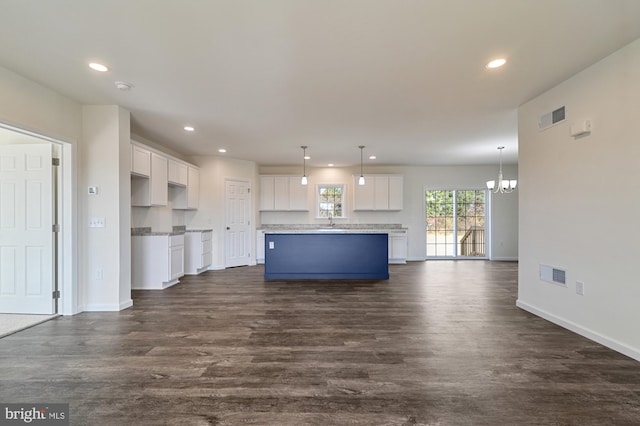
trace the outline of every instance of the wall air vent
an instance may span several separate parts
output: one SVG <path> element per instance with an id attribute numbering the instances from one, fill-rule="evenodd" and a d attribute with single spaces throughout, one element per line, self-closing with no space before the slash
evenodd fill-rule
<path id="1" fill-rule="evenodd" d="M 541 131 L 553 126 L 558 123 L 563 121 L 566 119 L 565 112 L 565 106 L 556 109 L 551 112 L 545 114 L 539 117 L 539 130 Z"/>
<path id="2" fill-rule="evenodd" d="M 564 286 L 566 286 L 566 271 L 564 270 L 545 265 L 540 264 L 540 279 L 544 281 Z"/>

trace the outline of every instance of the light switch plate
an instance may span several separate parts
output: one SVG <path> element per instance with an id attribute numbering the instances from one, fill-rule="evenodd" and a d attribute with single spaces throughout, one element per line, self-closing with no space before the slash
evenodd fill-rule
<path id="1" fill-rule="evenodd" d="M 89 227 L 92 228 L 103 228 L 106 226 L 105 223 L 105 218 L 103 217 L 94 217 L 89 219 Z"/>

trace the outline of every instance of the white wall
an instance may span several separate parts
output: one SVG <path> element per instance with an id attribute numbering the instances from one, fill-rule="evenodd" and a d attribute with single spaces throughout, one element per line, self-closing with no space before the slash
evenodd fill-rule
<path id="1" fill-rule="evenodd" d="M 635 264 L 639 255 L 640 228 L 638 221 L 640 217 L 640 146 L 638 121 L 640 117 L 640 39 L 624 48 L 521 107 L 519 111 L 520 249 L 518 305 L 541 316 L 640 360 L 640 286 Z M 540 263 L 567 270 L 567 288 L 538 280 Z M 562 105 L 566 106 L 566 121 L 541 132 L 537 128 L 538 116 Z M 569 136 L 569 125 L 583 119 L 591 119 L 593 130 L 590 135 L 576 138 Z M 585 295 L 576 294 L 576 281 L 584 281 Z"/>
<path id="2" fill-rule="evenodd" d="M 64 314 L 76 314 L 79 310 L 78 255 L 78 175 L 82 167 L 78 160 L 82 147 L 80 142 L 82 131 L 82 112 L 81 105 L 45 87 L 1 67 L 0 68 L 0 119 L 2 123 L 66 142 L 63 149 L 62 204 L 62 247 L 65 253 L 63 261 L 62 281 L 60 285 L 62 296 L 60 312 Z"/>
<path id="3" fill-rule="evenodd" d="M 1 67 L 0 69 L 0 122 L 68 143 L 63 148 L 62 206 L 63 272 L 61 314 L 73 314 L 82 310 L 85 305 L 102 310 L 111 310 L 124 308 L 130 304 L 130 228 L 129 137 L 129 113 L 116 106 L 98 107 L 85 107 L 53 91 Z M 108 232 L 89 231 L 85 224 L 93 216 L 106 217 Z M 88 200 L 85 189 L 90 181 L 92 186 L 99 186 L 101 190 L 99 199 Z M 97 266 L 103 266 L 103 280 L 97 283 L 94 273 Z M 86 143 L 84 136 L 93 141 Z"/>
<path id="4" fill-rule="evenodd" d="M 225 179 L 239 179 L 248 181 L 251 185 L 252 203 L 252 211 L 257 210 L 256 197 L 256 183 L 257 169 L 254 162 L 226 158 L 222 156 L 199 156 L 186 159 L 191 163 L 200 167 L 200 185 L 199 208 L 195 211 L 186 211 L 185 216 L 186 229 L 213 229 L 213 262 L 212 269 L 223 269 L 225 264 L 224 254 L 225 210 Z M 255 260 L 255 238 L 251 237 L 251 254 Z M 251 226 L 257 222 L 255 216 Z"/>
<path id="5" fill-rule="evenodd" d="M 83 209 L 81 223 L 88 224 L 90 218 L 97 217 L 105 218 L 106 227 L 102 228 L 81 227 L 82 249 L 80 275 L 84 290 L 83 294 L 84 310 L 99 311 L 116 311 L 131 306 L 131 287 L 130 174 L 131 161 L 130 140 L 130 117 L 128 112 L 117 106 L 83 106 L 83 149 L 82 161 L 84 165 L 82 179 L 88 186 L 98 187 L 98 195 L 88 195 L 86 190 L 81 192 Z"/>
<path id="6" fill-rule="evenodd" d="M 496 179 L 498 172 L 498 164 L 493 166 L 408 167 L 404 166 L 368 166 L 364 173 L 403 174 L 403 210 L 398 212 L 352 212 L 354 174 L 359 176 L 359 168 L 307 168 L 310 189 L 308 203 L 310 212 L 261 212 L 260 217 L 262 224 L 291 224 L 320 223 L 323 221 L 315 218 L 315 185 L 326 183 L 346 183 L 347 217 L 341 223 L 370 224 L 401 224 L 408 229 L 408 260 L 424 260 L 426 253 L 426 243 L 424 203 L 425 189 L 485 189 L 486 180 Z M 517 192 L 512 194 L 497 194 L 492 196 L 492 225 L 494 237 L 492 241 L 491 254 L 492 259 L 501 260 L 517 260 L 518 256 L 518 198 Z M 260 167 L 260 174 L 300 174 L 300 167 Z M 503 166 L 505 176 L 516 179 L 518 171 L 516 166 Z"/>

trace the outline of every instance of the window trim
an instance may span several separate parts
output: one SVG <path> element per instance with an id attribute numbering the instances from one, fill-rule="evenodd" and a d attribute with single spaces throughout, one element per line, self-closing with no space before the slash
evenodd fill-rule
<path id="1" fill-rule="evenodd" d="M 320 183 L 316 184 L 315 195 L 316 193 L 315 214 L 315 218 L 319 220 L 327 220 L 327 218 L 323 216 L 320 216 L 320 188 L 325 187 L 340 187 L 342 190 L 342 197 L 341 201 L 342 205 L 342 216 L 333 216 L 333 219 L 346 219 L 348 218 L 346 214 L 347 210 L 347 185 L 343 183 Z"/>

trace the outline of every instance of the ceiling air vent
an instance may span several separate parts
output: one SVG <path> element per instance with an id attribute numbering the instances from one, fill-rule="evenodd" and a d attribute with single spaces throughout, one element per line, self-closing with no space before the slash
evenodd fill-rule
<path id="1" fill-rule="evenodd" d="M 539 117 L 539 130 L 541 131 L 553 126 L 556 124 L 565 120 L 565 106 L 556 109 L 551 112 L 545 114 Z"/>
<path id="2" fill-rule="evenodd" d="M 540 279 L 544 281 L 561 285 L 566 287 L 566 271 L 564 270 L 553 267 L 546 265 L 540 264 Z"/>

